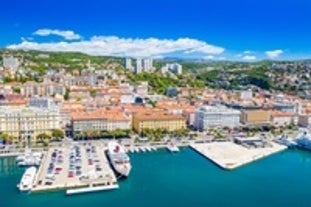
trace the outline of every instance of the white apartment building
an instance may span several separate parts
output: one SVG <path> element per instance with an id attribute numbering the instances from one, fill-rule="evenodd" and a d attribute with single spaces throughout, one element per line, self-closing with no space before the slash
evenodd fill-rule
<path id="1" fill-rule="evenodd" d="M 171 71 L 172 72 L 176 74 L 182 74 L 182 65 L 177 63 L 170 63 L 172 64 L 167 64 L 163 67 L 161 68 L 161 72 L 164 73 Z"/>
<path id="2" fill-rule="evenodd" d="M 200 107 L 195 111 L 195 116 L 194 127 L 200 131 L 204 131 L 208 129 L 208 128 L 217 127 L 231 127 L 231 128 L 239 126 L 240 122 L 240 111 L 232 109 L 230 109 L 224 106 L 209 106 L 205 105 Z"/>
<path id="3" fill-rule="evenodd" d="M 125 68 L 129 70 L 133 70 L 132 59 L 130 58 L 126 58 L 125 61 Z"/>
<path id="4" fill-rule="evenodd" d="M 135 72 L 136 74 L 141 73 L 143 68 L 142 67 L 142 59 L 138 58 L 137 60 L 136 58 L 136 63 Z"/>
<path id="5" fill-rule="evenodd" d="M 149 71 L 153 70 L 153 60 L 151 59 L 143 59 L 143 68 L 144 72 L 151 72 Z"/>

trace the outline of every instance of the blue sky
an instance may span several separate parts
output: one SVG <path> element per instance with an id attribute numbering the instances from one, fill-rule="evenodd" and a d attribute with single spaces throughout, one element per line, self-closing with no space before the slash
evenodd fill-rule
<path id="1" fill-rule="evenodd" d="M 117 0 L 110 1 L 86 0 L 29 0 L 25 1 L 12 0 L 1 2 L 0 23 L 0 47 L 52 50 L 82 50 L 92 54 L 109 54 L 123 56 L 152 56 L 159 57 L 168 56 L 197 57 L 209 59 L 232 59 L 255 60 L 267 58 L 282 59 L 311 58 L 311 0 L 263 0 L 259 1 L 253 0 L 193 0 L 189 1 L 173 0 L 151 0 L 147 1 L 129 0 L 125 1 Z M 68 38 L 68 34 L 79 38 Z M 73 34 L 67 33 L 72 30 Z"/>

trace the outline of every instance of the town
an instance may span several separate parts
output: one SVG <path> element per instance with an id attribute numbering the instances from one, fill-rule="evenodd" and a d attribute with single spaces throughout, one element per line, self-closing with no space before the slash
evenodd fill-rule
<path id="1" fill-rule="evenodd" d="M 0 120 L 1 156 L 19 155 L 24 153 L 29 157 L 34 156 L 30 162 L 40 166 L 32 191 L 78 188 L 80 189 L 66 192 L 75 193 L 118 188 L 117 181 L 108 164 L 111 160 L 99 154 L 108 148 L 113 153 L 121 148 L 122 153 L 154 150 L 166 146 L 172 151 L 179 151 L 178 147 L 188 146 L 212 161 L 223 169 L 231 170 L 285 149 L 290 145 L 279 141 L 286 137 L 297 137 L 301 132 L 300 128 L 309 128 L 311 123 L 311 103 L 301 94 L 308 92 L 307 84 L 297 93 L 292 92 L 305 84 L 297 82 L 302 74 L 290 76 L 291 67 L 299 67 L 288 63 L 232 63 L 186 62 L 155 60 L 151 58 L 130 58 L 98 57 L 75 53 L 58 53 L 13 51 L 3 51 L 0 74 L 3 81 L 0 87 Z M 28 149 L 48 152 L 35 157 Z M 306 71 L 304 80 L 308 79 L 308 63 L 299 63 Z M 110 148 L 111 140 L 118 140 L 125 148 L 118 144 Z M 86 170 L 96 162 L 94 170 L 100 174 Z M 122 174 L 128 175 L 131 168 L 130 164 Z M 271 79 L 278 77 L 277 85 L 271 83 Z M 61 170 L 69 166 L 68 175 Z M 122 163 L 129 163 L 129 158 L 124 157 Z M 63 160 L 70 156 L 69 164 Z M 101 174 L 102 167 L 107 174 Z M 19 165 L 29 165 L 23 161 Z M 285 79 L 281 81 L 282 73 Z M 279 84 L 286 82 L 287 86 Z"/>

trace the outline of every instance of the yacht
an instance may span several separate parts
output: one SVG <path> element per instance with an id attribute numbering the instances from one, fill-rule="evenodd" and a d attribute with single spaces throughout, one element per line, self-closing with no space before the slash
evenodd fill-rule
<path id="1" fill-rule="evenodd" d="M 167 149 L 171 152 L 179 152 L 179 148 L 172 142 L 169 142 L 167 145 Z"/>
<path id="2" fill-rule="evenodd" d="M 297 145 L 302 148 L 309 150 L 311 150 L 311 137 L 310 133 L 309 133 L 307 131 L 303 132 L 300 136 L 297 137 L 295 141 L 296 141 Z"/>
<path id="3" fill-rule="evenodd" d="M 118 143 L 114 141 L 112 141 L 108 143 L 108 150 L 107 154 L 111 164 L 115 171 L 117 173 L 124 177 L 126 177 L 128 176 L 130 172 L 132 167 L 130 163 L 130 159 L 126 152 L 125 153 L 125 148 Z"/>
<path id="4" fill-rule="evenodd" d="M 36 177 L 37 169 L 36 167 L 31 167 L 27 169 L 23 175 L 20 182 L 17 186 L 18 187 L 20 191 L 30 191 L 32 189 L 35 178 Z"/>
<path id="5" fill-rule="evenodd" d="M 18 166 L 22 166 L 20 167 L 27 166 L 36 166 L 40 165 L 41 160 L 43 156 L 43 153 L 39 152 L 33 152 L 30 150 L 25 150 L 25 153 L 22 155 L 18 156 L 15 160 Z"/>

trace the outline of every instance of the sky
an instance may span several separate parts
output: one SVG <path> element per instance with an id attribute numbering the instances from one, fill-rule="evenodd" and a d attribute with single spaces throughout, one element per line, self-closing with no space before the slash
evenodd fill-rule
<path id="1" fill-rule="evenodd" d="M 104 0 L 29 0 L 25 1 L 15 0 L 5 0 L 1 2 L 0 23 L 0 47 L 15 49 L 33 49 L 47 51 L 79 51 L 94 55 L 110 55 L 132 57 L 151 57 L 156 58 L 167 57 L 200 58 L 211 60 L 235 60 L 254 61 L 264 59 L 300 59 L 311 58 L 311 0 L 188 0 L 150 0 L 146 1 L 134 0 Z"/>

